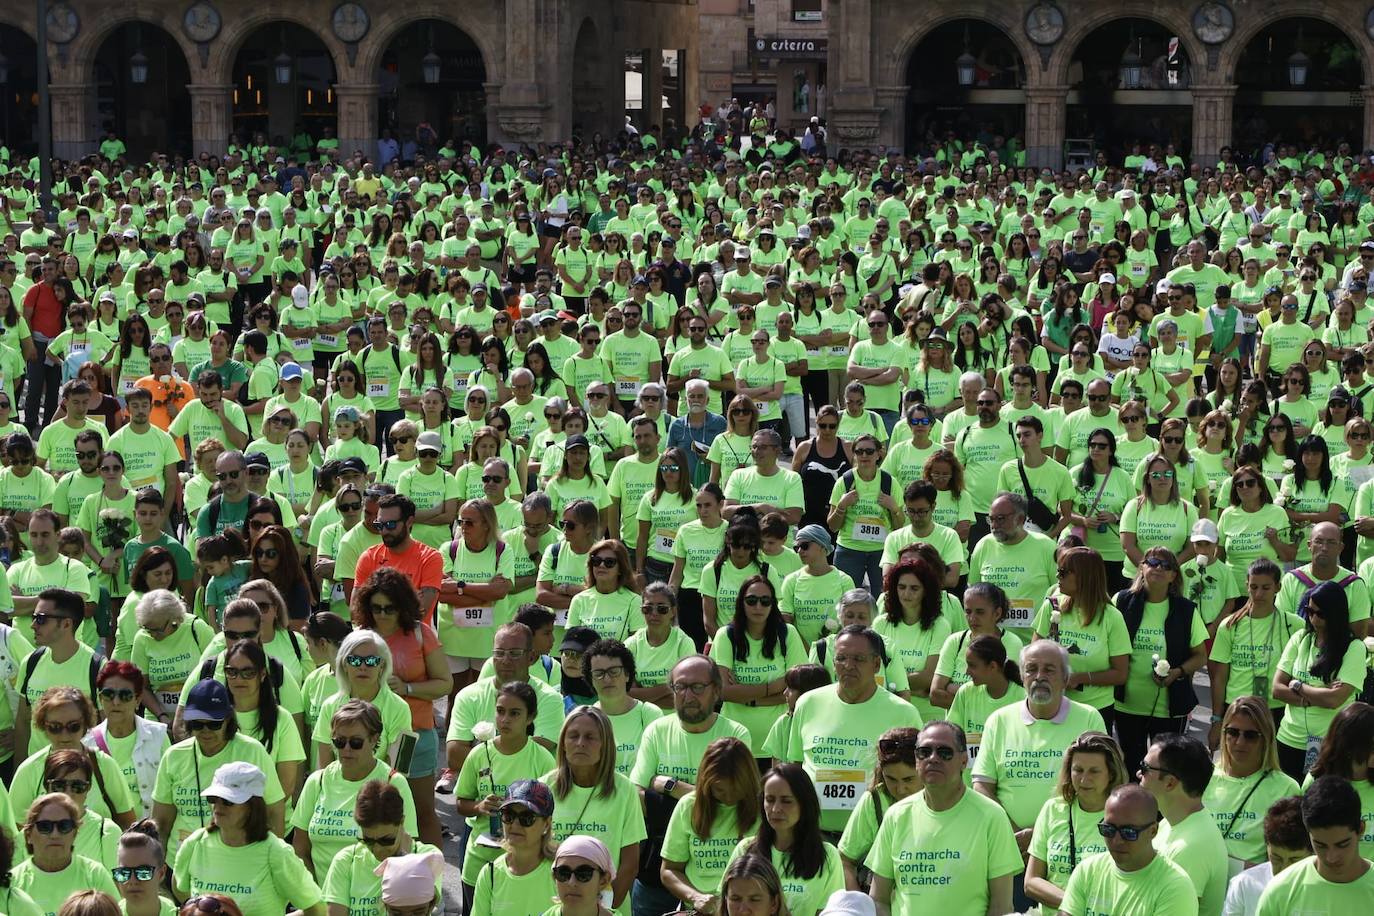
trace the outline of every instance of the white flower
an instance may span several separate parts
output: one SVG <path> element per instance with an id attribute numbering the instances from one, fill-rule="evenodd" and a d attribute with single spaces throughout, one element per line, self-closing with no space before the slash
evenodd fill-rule
<path id="1" fill-rule="evenodd" d="M 473 728 L 473 738 L 475 742 L 486 742 L 492 740 L 496 735 L 496 728 L 493 722 L 487 721 L 482 721 L 475 724 Z"/>
<path id="2" fill-rule="evenodd" d="M 1154 655 L 1154 672 L 1158 677 L 1163 678 L 1169 674 L 1170 667 L 1167 660 L 1161 659 L 1158 655 Z"/>
<path id="3" fill-rule="evenodd" d="M 1285 472 L 1293 472 L 1295 468 L 1295 462 L 1291 459 L 1286 459 L 1283 463 L 1283 468 Z"/>
<path id="4" fill-rule="evenodd" d="M 1196 564 L 1199 569 L 1205 569 L 1210 562 L 1209 558 L 1203 555 L 1198 555 Z"/>
<path id="5" fill-rule="evenodd" d="M 1061 618 L 1061 612 L 1057 609 L 1051 611 L 1050 619 L 1051 625 L 1056 626 L 1060 624 Z"/>
<path id="6" fill-rule="evenodd" d="M 824 619 L 823 629 L 828 633 L 833 633 L 838 631 L 839 627 L 839 623 L 837 619 L 833 617 Z"/>
<path id="7" fill-rule="evenodd" d="M 1223 400 L 1220 409 L 1225 412 L 1231 412 L 1234 407 L 1232 400 L 1228 398 Z"/>

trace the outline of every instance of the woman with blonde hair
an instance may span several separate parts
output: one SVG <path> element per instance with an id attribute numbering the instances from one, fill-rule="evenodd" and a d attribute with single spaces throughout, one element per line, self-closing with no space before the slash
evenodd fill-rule
<path id="1" fill-rule="evenodd" d="M 1266 846 L 1261 828 L 1265 813 L 1277 799 L 1300 795 L 1299 785 L 1280 768 L 1277 749 L 1275 724 L 1264 698 L 1247 695 L 1236 699 L 1226 709 L 1222 722 L 1220 765 L 1215 769 L 1202 798 L 1205 810 L 1210 813 L 1221 832 L 1227 848 L 1230 877 L 1266 860 Z"/>
<path id="2" fill-rule="evenodd" d="M 1064 752 L 1054 795 L 1045 802 L 1034 826 L 1025 876 L 1025 895 L 1039 903 L 1042 916 L 1055 916 L 1063 902 L 1064 892 L 1073 871 L 1087 856 L 1106 851 L 1106 844 L 1097 830 L 1105 812 L 1106 801 L 1112 790 L 1128 781 L 1120 748 L 1114 739 L 1100 732 L 1089 731 L 1075 739 Z"/>
<path id="3" fill-rule="evenodd" d="M 82 809 L 65 794 L 52 793 L 39 796 L 28 808 L 24 821 L 19 826 L 29 857 L 10 871 L 10 886 L 29 895 L 42 913 L 56 913 L 67 898 L 76 891 L 100 890 L 113 895 L 117 893 L 109 869 L 100 863 L 75 853 L 74 848 L 82 817 Z"/>
<path id="4" fill-rule="evenodd" d="M 754 401 L 747 396 L 737 395 L 731 400 L 727 409 L 727 429 L 712 440 L 707 456 L 711 469 L 710 481 L 723 487 L 736 469 L 754 464 L 751 449 L 753 435 L 759 429 L 759 411 Z"/>
<path id="5" fill-rule="evenodd" d="M 665 833 L 660 874 L 664 889 L 697 913 L 718 912 L 720 901 L 718 893 L 724 873 L 723 864 L 740 840 L 756 831 L 761 814 L 761 785 L 751 751 L 745 743 L 735 737 L 722 737 L 712 741 L 703 753 L 695 781 L 695 789 L 681 798 L 672 812 Z"/>
<path id="6" fill-rule="evenodd" d="M 491 916 L 495 913 L 533 913 L 555 896 L 556 890 L 551 868 L 557 853 L 557 846 L 553 838 L 552 816 L 555 809 L 553 794 L 544 783 L 531 779 L 520 779 L 511 783 L 493 819 L 499 819 L 502 826 L 501 848 L 505 851 L 494 861 L 483 865 L 476 879 L 474 898 L 467 912 L 472 916 Z"/>
<path id="7" fill-rule="evenodd" d="M 639 845 L 647 836 L 638 787 L 616 771 L 617 754 L 612 725 L 604 712 L 594 707 L 583 705 L 572 710 L 565 719 L 558 739 L 555 769 L 540 780 L 552 788 L 556 804 L 554 815 L 554 838 L 561 841 L 578 834 L 593 834 L 602 838 L 611 853 L 615 874 L 611 883 L 614 907 L 624 913 L 629 909 L 625 904 L 639 867 Z"/>
<path id="8" fill-rule="evenodd" d="M 644 627 L 644 619 L 639 607 L 638 580 L 634 572 L 624 543 L 618 539 L 603 539 L 593 545 L 587 559 L 586 588 L 571 599 L 566 627 L 588 626 L 603 637 L 624 641 L 631 634 Z"/>

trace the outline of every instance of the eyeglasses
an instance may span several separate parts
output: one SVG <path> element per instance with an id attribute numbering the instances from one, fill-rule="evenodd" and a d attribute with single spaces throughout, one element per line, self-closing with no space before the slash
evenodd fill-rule
<path id="1" fill-rule="evenodd" d="M 914 753 L 917 760 L 927 760 L 934 756 L 938 756 L 941 761 L 949 761 L 953 759 L 955 755 L 955 749 L 947 745 L 925 745 L 916 747 Z"/>
<path id="2" fill-rule="evenodd" d="M 363 748 L 368 741 L 364 738 L 355 736 L 351 737 L 343 737 L 335 736 L 331 738 L 331 742 L 335 748 L 341 750 L 346 746 L 354 750 L 359 750 Z"/>
<path id="3" fill-rule="evenodd" d="M 235 680 L 252 680 L 258 676 L 260 670 L 255 667 L 249 666 L 238 668 L 240 667 L 225 666 L 224 671 L 226 679 Z"/>
<path id="4" fill-rule="evenodd" d="M 46 732 L 53 735 L 68 734 L 77 734 L 85 730 L 86 726 L 84 721 L 61 722 L 45 721 L 43 727 Z"/>
<path id="5" fill-rule="evenodd" d="M 234 631 L 226 629 L 222 631 L 227 643 L 243 640 L 252 640 L 257 638 L 259 634 L 259 629 L 240 631 Z"/>
<path id="6" fill-rule="evenodd" d="M 224 726 L 224 720 L 193 720 L 185 723 L 187 731 L 193 733 L 203 730 L 212 731 L 216 731 Z"/>
<path id="7" fill-rule="evenodd" d="M 580 884 L 590 883 L 600 873 L 600 869 L 591 865 L 582 865 L 574 869 L 567 866 L 556 866 L 551 870 L 555 881 L 559 883 L 567 883 L 575 879 Z"/>
<path id="8" fill-rule="evenodd" d="M 369 847 L 385 847 L 394 845 L 398 838 L 397 834 L 376 837 L 360 836 L 360 841 L 365 845 Z"/>
<path id="9" fill-rule="evenodd" d="M 141 881 L 151 880 L 155 874 L 156 868 L 152 866 L 138 866 L 134 867 L 115 867 L 110 870 L 114 881 L 120 884 L 126 883 L 135 878 Z"/>
<path id="10" fill-rule="evenodd" d="M 216 472 L 215 476 L 218 481 L 222 482 L 228 479 L 236 480 L 240 478 L 242 471 L 242 469 L 228 472 Z"/>
<path id="11" fill-rule="evenodd" d="M 55 779 L 50 779 L 43 782 L 47 792 L 55 792 L 73 795 L 82 795 L 89 791 L 91 785 L 90 781 Z"/>
<path id="12" fill-rule="evenodd" d="M 255 550 L 253 555 L 255 559 L 277 559 L 279 555 L 279 551 L 275 548 L 260 548 Z"/>
<path id="13" fill-rule="evenodd" d="M 1153 825 L 1117 825 L 1104 821 L 1098 823 L 1097 828 L 1100 835 L 1109 840 L 1114 838 L 1119 834 L 1124 841 L 1133 842 L 1139 839 L 1141 835 Z"/>
<path id="14" fill-rule="evenodd" d="M 107 687 L 99 689 L 99 694 L 101 698 L 109 701 L 127 702 L 132 701 L 135 697 L 135 691 L 129 688 L 110 688 Z"/>
<path id="15" fill-rule="evenodd" d="M 669 684 L 670 690 L 675 694 L 684 694 L 689 693 L 694 696 L 701 696 L 713 685 L 708 682 L 697 682 L 689 683 L 677 682 Z"/>
<path id="16" fill-rule="evenodd" d="M 1247 741 L 1258 741 L 1263 737 L 1260 731 L 1252 729 L 1243 729 L 1233 726 L 1223 727 L 1223 732 L 1226 737 L 1232 739 L 1243 739 Z"/>
<path id="17" fill-rule="evenodd" d="M 1170 470 L 1166 470 L 1164 471 L 1155 471 L 1150 473 L 1150 480 L 1173 480 L 1176 473 Z"/>
<path id="18" fill-rule="evenodd" d="M 594 680 L 607 681 L 624 676 L 625 670 L 623 666 L 613 666 L 602 669 L 592 669 L 591 676 Z"/>
<path id="19" fill-rule="evenodd" d="M 55 830 L 62 835 L 71 834 L 76 828 L 76 821 L 71 818 L 64 818 L 57 820 L 44 819 L 35 821 L 32 826 L 42 835 L 51 835 Z"/>
<path id="20" fill-rule="evenodd" d="M 375 668 L 383 665 L 383 658 L 379 655 L 364 655 L 351 654 L 345 657 L 346 662 L 350 667 L 357 668 L 365 666 L 369 668 Z"/>

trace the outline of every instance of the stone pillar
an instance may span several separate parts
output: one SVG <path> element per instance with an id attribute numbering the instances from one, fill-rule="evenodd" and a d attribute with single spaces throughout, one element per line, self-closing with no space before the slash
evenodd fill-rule
<path id="1" fill-rule="evenodd" d="M 1374 143 L 1374 86 L 1363 86 L 1362 90 L 1363 102 L 1363 149 L 1370 149 Z"/>
<path id="2" fill-rule="evenodd" d="M 58 159 L 74 160 L 93 152 L 98 142 L 93 120 L 95 85 L 87 83 L 57 84 L 53 82 L 49 87 L 51 110 L 53 155 Z"/>
<path id="3" fill-rule="evenodd" d="M 827 148 L 834 150 L 844 147 L 871 147 L 880 144 L 881 115 L 874 90 L 872 42 L 872 0 L 831 0 L 828 52 L 828 76 L 831 81 L 826 100 L 830 136 Z"/>
<path id="4" fill-rule="evenodd" d="M 1036 167 L 1047 167 L 1057 170 L 1062 168 L 1068 86 L 1062 85 L 1028 87 L 1026 91 L 1025 114 L 1026 122 L 1025 127 L 1027 164 Z"/>
<path id="5" fill-rule="evenodd" d="M 642 107 L 640 121 L 637 125 L 642 131 L 655 124 L 662 130 L 664 117 L 663 100 L 663 66 L 662 49 L 652 45 L 644 50 L 643 66 L 644 70 Z"/>
<path id="6" fill-rule="evenodd" d="M 1233 127 L 1233 107 L 1236 85 L 1210 86 L 1194 85 L 1192 89 L 1193 113 L 1192 140 L 1190 154 L 1190 159 L 1210 165 L 1218 159 L 1220 149 L 1230 143 Z"/>
<path id="7" fill-rule="evenodd" d="M 233 85 L 191 84 L 188 88 L 191 96 L 193 156 L 205 152 L 220 157 L 225 153 L 232 120 Z"/>
<path id="8" fill-rule="evenodd" d="M 557 88 L 560 70 L 557 50 L 540 41 L 542 35 L 556 35 L 559 24 L 558 11 L 541 0 L 507 0 L 505 17 L 505 80 L 501 93 L 497 115 L 498 132 L 493 139 L 503 142 L 531 143 L 562 138 L 563 132 L 555 122 L 557 113 L 547 99 L 546 88 Z"/>
<path id="9" fill-rule="evenodd" d="M 879 133 L 876 139 L 877 144 L 886 147 L 902 149 L 906 148 L 906 108 L 910 87 L 906 85 L 877 87 L 874 92 L 876 105 L 880 113 Z"/>
<path id="10" fill-rule="evenodd" d="M 381 87 L 375 83 L 363 83 L 345 84 L 335 84 L 334 90 L 337 101 L 338 123 L 336 135 L 339 140 L 340 155 L 344 158 L 350 157 L 355 149 L 361 149 L 368 158 L 375 159 L 377 154 L 378 124 L 378 95 Z"/>

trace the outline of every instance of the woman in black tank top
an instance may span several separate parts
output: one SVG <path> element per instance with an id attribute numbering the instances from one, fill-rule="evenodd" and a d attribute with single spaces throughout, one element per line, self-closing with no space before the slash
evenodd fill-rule
<path id="1" fill-rule="evenodd" d="M 816 420 L 818 435 L 802 443 L 793 458 L 792 467 L 801 477 L 804 497 L 804 511 L 800 525 L 815 524 L 825 526 L 831 493 L 835 483 L 843 473 L 853 466 L 848 444 L 837 436 L 840 412 L 832 405 L 826 404 L 817 411 Z"/>

